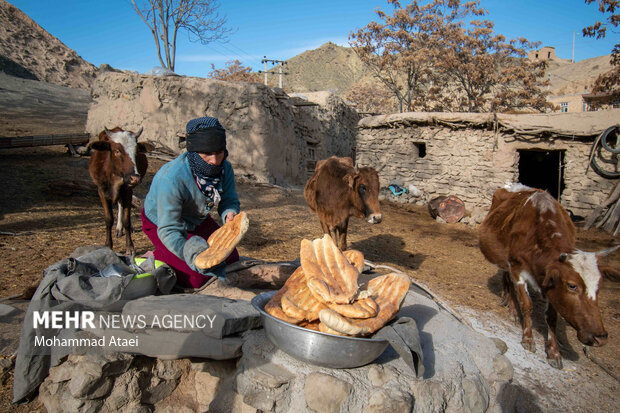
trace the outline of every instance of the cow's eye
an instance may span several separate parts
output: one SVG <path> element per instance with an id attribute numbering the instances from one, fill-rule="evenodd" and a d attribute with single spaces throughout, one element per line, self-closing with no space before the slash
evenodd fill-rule
<path id="1" fill-rule="evenodd" d="M 366 190 L 366 186 L 362 184 L 360 184 L 358 188 L 358 190 L 359 194 L 363 196 L 365 194 Z"/>
<path id="2" fill-rule="evenodd" d="M 578 287 L 577 286 L 576 284 L 568 283 L 567 284 L 568 289 L 572 292 L 577 292 Z"/>
<path id="3" fill-rule="evenodd" d="M 120 150 L 116 149 L 118 150 L 114 150 L 115 157 L 116 156 L 120 156 L 121 154 Z"/>

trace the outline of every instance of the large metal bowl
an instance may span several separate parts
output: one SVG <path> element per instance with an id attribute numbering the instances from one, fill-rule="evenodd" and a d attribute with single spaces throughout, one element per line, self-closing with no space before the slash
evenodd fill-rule
<path id="1" fill-rule="evenodd" d="M 267 336 L 274 345 L 295 358 L 311 364 L 332 368 L 353 368 L 362 366 L 372 362 L 383 353 L 388 345 L 388 341 L 381 339 L 372 339 L 338 336 L 307 329 L 283 321 L 270 315 L 264 311 L 264 307 L 276 292 L 261 293 L 251 300 L 252 305 L 260 312 L 263 325 Z"/>

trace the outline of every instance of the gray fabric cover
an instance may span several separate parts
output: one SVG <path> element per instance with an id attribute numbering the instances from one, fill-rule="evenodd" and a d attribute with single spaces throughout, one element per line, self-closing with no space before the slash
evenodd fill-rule
<path id="1" fill-rule="evenodd" d="M 424 371 L 423 354 L 417 325 L 414 319 L 407 317 L 400 317 L 380 330 L 372 337 L 386 339 L 394 349 L 411 369 L 419 379 L 424 376 Z"/>
<path id="2" fill-rule="evenodd" d="M 260 315 L 248 301 L 231 299 L 217 296 L 185 294 L 176 294 L 172 296 L 150 296 L 128 302 L 123 309 L 123 315 L 146 315 L 146 325 L 152 325 L 152 320 L 156 317 L 161 320 L 165 315 L 189 316 L 205 315 L 213 319 L 213 323 L 202 329 L 197 328 L 191 329 L 187 328 L 180 331 L 201 331 L 204 335 L 217 339 L 262 326 Z M 175 333 L 181 330 L 175 329 Z"/>
<path id="3" fill-rule="evenodd" d="M 123 259 L 107 247 L 102 247 L 75 258 L 67 258 L 52 265 L 45 270 L 43 278 L 31 300 L 22 327 L 15 368 L 13 394 L 13 403 L 22 401 L 32 395 L 47 375 L 50 367 L 56 365 L 71 350 L 60 347 L 35 347 L 35 336 L 55 337 L 60 333 L 68 337 L 74 336 L 76 330 L 46 328 L 39 326 L 34 330 L 33 315 L 35 311 L 55 310 L 62 311 L 75 311 L 87 308 L 105 310 L 121 303 L 123 294 L 134 274 L 130 276 L 94 277 L 92 276 L 110 265 L 125 265 Z M 161 266 L 162 270 L 152 273 L 162 277 L 161 285 L 170 285 L 170 281 L 162 278 L 170 277 L 171 273 Z"/>

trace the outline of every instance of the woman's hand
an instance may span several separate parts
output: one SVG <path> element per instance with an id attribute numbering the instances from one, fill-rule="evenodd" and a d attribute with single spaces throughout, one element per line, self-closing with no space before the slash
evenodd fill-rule
<path id="1" fill-rule="evenodd" d="M 225 220 L 226 223 L 232 220 L 237 214 L 233 212 L 230 212 L 226 215 Z"/>

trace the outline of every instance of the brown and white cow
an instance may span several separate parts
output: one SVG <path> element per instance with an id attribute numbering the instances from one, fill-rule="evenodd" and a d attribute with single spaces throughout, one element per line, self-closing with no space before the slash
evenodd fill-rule
<path id="1" fill-rule="evenodd" d="M 349 217 L 365 218 L 370 224 L 380 223 L 382 219 L 378 198 L 379 188 L 379 180 L 377 171 L 370 167 L 363 167 L 356 170 L 352 159 L 348 157 L 342 158 L 333 156 L 327 159 L 317 162 L 314 174 L 307 182 L 304 189 L 304 196 L 311 209 L 317 213 L 323 231 L 331 236 L 342 251 L 346 250 L 347 244 L 346 240 Z"/>
<path id="2" fill-rule="evenodd" d="M 484 257 L 504 271 L 504 291 L 511 307 L 517 311 L 516 300 L 521 311 L 523 326 L 522 346 L 533 353 L 535 346 L 532 335 L 532 302 L 528 292 L 528 285 L 539 292 L 547 302 L 546 319 L 548 327 L 548 335 L 546 347 L 548 361 L 555 368 L 562 369 L 562 361 L 555 333 L 558 312 L 577 332 L 578 339 L 584 344 L 592 346 L 602 346 L 606 343 L 608 335 L 604 327 L 597 301 L 597 295 L 601 281 L 601 271 L 616 273 L 611 268 L 599 269 L 597 256 L 609 253 L 612 249 L 596 253 L 581 251 L 575 248 L 576 230 L 568 214 L 560 204 L 545 191 L 529 188 L 520 184 L 514 184 L 497 190 L 494 194 L 490 210 L 479 229 L 479 245 Z"/>
<path id="3" fill-rule="evenodd" d="M 131 213 L 133 188 L 140 183 L 147 171 L 148 163 L 145 153 L 153 149 L 153 145 L 146 143 L 138 143 L 137 141 L 142 132 L 142 128 L 136 133 L 116 127 L 110 130 L 106 128 L 99 134 L 99 139 L 89 144 L 90 148 L 94 150 L 89 163 L 89 173 L 98 190 L 99 196 L 103 205 L 106 228 L 106 246 L 113 249 L 112 232 L 113 220 L 113 205 L 118 203 L 117 236 L 121 236 L 124 228 L 126 239 L 126 254 L 133 255 L 135 250 L 131 236 Z"/>

